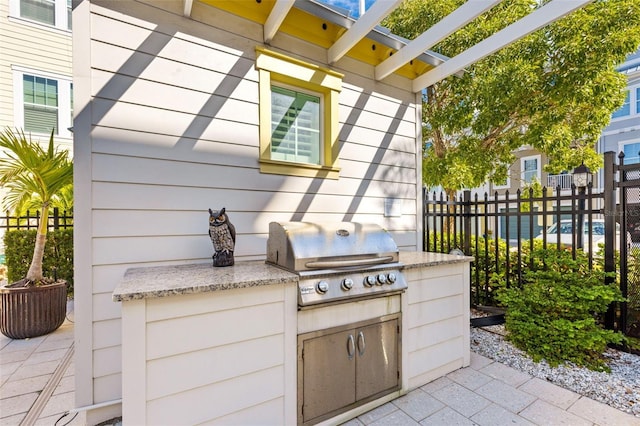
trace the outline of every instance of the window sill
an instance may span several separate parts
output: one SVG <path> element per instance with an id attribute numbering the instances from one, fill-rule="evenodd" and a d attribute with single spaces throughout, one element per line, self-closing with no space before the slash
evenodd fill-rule
<path id="1" fill-rule="evenodd" d="M 50 136 L 51 138 L 51 133 L 24 130 L 25 134 L 31 137 L 35 141 L 39 141 L 42 143 L 48 143 Z M 65 139 L 70 140 L 74 137 L 72 133 L 68 132 L 63 134 L 55 134 L 53 135 L 55 143 L 58 144 L 60 139 Z M 22 126 L 16 123 L 15 126 L 17 128 L 22 128 Z"/>
<path id="2" fill-rule="evenodd" d="M 71 38 L 72 34 L 72 30 L 62 28 L 32 20 L 25 18 L 14 16 L 9 16 L 9 22 L 11 22 L 24 25 L 43 30 L 52 32 Z"/>
<path id="3" fill-rule="evenodd" d="M 308 164 L 263 159 L 259 161 L 260 165 L 260 173 L 307 177 L 333 179 L 338 179 L 340 168 L 336 167 L 324 166 Z"/>
<path id="4" fill-rule="evenodd" d="M 614 117 L 611 118 L 610 123 L 610 124 L 613 123 L 626 120 L 631 119 L 637 118 L 640 114 L 640 113 L 635 113 L 631 114 L 631 113 L 625 115 L 613 118 Z"/>

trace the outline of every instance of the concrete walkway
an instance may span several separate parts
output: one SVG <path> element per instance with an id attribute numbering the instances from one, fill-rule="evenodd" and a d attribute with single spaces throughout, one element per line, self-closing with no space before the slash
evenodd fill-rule
<path id="1" fill-rule="evenodd" d="M 61 327 L 49 335 L 28 339 L 14 340 L 0 334 L 0 424 L 4 426 L 15 425 L 59 425 L 65 425 L 74 416 L 62 416 L 74 407 L 75 401 L 74 389 L 75 385 L 74 378 L 75 367 L 73 362 L 74 342 L 73 307 L 71 302 L 68 307 L 67 318 Z M 85 424 L 80 412 L 69 425 L 77 426 Z"/>
<path id="2" fill-rule="evenodd" d="M 640 426 L 640 419 L 631 415 L 496 362 L 472 352 L 470 367 L 458 370 L 348 422 L 348 426 L 369 425 L 522 425 L 591 425 Z M 46 336 L 24 340 L 13 340 L 0 335 L 0 424 L 4 426 L 15 425 L 81 425 L 85 424 L 83 413 L 63 415 L 74 408 L 73 319 L 72 311 L 64 324 L 56 331 Z"/>

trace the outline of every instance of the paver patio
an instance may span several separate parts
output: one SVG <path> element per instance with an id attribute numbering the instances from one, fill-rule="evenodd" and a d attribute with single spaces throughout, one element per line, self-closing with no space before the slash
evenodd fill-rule
<path id="1" fill-rule="evenodd" d="M 601 403 L 526 374 L 471 352 L 471 365 L 447 375 L 347 422 L 347 426 L 368 425 L 485 425 L 489 426 L 510 425 L 591 425 L 640 426 L 640 419 Z M 24 340 L 13 340 L 0 335 L 0 423 L 4 425 L 41 425 L 68 424 L 73 426 L 84 425 L 83 415 L 60 417 L 74 407 L 73 323 L 69 319 L 58 330 L 46 336 Z"/>

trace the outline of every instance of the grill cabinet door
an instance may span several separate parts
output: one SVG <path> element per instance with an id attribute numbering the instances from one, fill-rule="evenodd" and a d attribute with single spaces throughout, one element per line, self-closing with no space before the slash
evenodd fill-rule
<path id="1" fill-rule="evenodd" d="M 317 417 L 355 402 L 355 371 L 356 355 L 354 330 L 348 330 L 311 339 L 304 341 L 304 360 L 303 411 L 304 423 Z M 350 352 L 353 356 L 349 356 Z"/>
<path id="2" fill-rule="evenodd" d="M 384 322 L 363 327 L 356 330 L 356 399 L 360 400 L 390 389 L 397 387 L 399 383 L 398 362 L 398 319 Z"/>

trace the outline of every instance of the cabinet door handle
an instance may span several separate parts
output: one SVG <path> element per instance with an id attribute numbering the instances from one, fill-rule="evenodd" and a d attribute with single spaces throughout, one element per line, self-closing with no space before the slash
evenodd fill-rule
<path id="1" fill-rule="evenodd" d="M 347 349 L 348 357 L 349 359 L 353 359 L 355 352 L 355 344 L 353 335 L 350 334 L 347 341 Z"/>
<path id="2" fill-rule="evenodd" d="M 360 356 L 363 356 L 366 348 L 366 344 L 364 335 L 362 331 L 361 330 L 358 334 L 358 338 L 357 342 L 358 350 Z"/>

